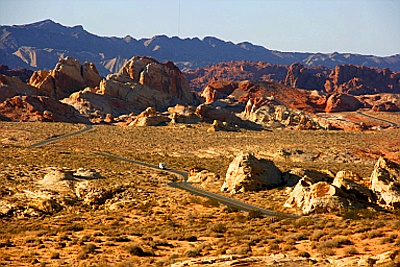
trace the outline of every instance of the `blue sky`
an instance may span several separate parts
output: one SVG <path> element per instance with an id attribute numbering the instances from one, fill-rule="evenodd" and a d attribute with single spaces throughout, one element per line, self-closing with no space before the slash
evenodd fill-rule
<path id="1" fill-rule="evenodd" d="M 189 37 L 199 37 L 212 36 L 236 43 L 245 41 L 264 46 L 269 49 L 284 51 L 333 52 L 348 52 L 364 54 L 391 55 L 400 53 L 400 0 L 139 0 L 116 0 L 112 1 L 78 0 L 0 0 L 0 25 L 26 24 L 46 19 L 51 19 L 66 26 L 82 25 L 89 32 L 103 36 L 122 36 L 130 35 L 138 39 L 163 34 L 170 36 Z"/>

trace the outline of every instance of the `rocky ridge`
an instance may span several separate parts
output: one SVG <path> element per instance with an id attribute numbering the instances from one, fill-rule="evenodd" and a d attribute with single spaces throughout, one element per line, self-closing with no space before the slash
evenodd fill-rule
<path id="1" fill-rule="evenodd" d="M 388 67 L 395 71 L 399 71 L 400 54 L 384 57 L 335 52 L 326 54 L 318 53 L 281 52 L 272 50 L 246 42 L 235 44 L 212 37 L 183 39 L 176 37 L 169 37 L 162 35 L 137 40 L 129 35 L 123 38 L 111 37 L 101 37 L 88 32 L 80 25 L 68 27 L 50 20 L 45 20 L 30 24 L 9 26 L 5 24 L 1 26 L 0 62 L 14 68 L 51 69 L 60 57 L 71 56 L 81 61 L 94 62 L 103 76 L 117 72 L 131 57 L 130 51 L 135 51 L 136 55 L 151 57 L 163 62 L 170 60 L 183 70 L 188 69 L 203 68 L 208 65 L 217 64 L 221 62 L 249 60 L 250 61 L 261 61 L 288 65 L 298 62 L 307 66 L 317 66 L 321 65 L 332 68 L 339 64 L 348 64 L 372 66 L 382 68 Z"/>

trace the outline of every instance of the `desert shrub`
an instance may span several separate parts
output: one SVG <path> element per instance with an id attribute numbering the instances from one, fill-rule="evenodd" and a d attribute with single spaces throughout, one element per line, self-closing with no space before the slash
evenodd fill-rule
<path id="1" fill-rule="evenodd" d="M 337 237 L 335 238 L 330 240 L 324 241 L 319 243 L 316 248 L 320 251 L 322 252 L 327 248 L 339 248 L 343 245 L 349 245 L 354 244 L 348 238 L 342 237 Z M 329 255 L 328 253 L 327 255 Z"/>
<path id="2" fill-rule="evenodd" d="M 342 213 L 342 217 L 345 219 L 356 220 L 360 219 L 360 216 L 358 215 L 358 211 L 353 209 L 349 209 L 351 210 L 346 210 Z"/>
<path id="3" fill-rule="evenodd" d="M 288 235 L 286 238 L 286 240 L 290 241 L 291 240 L 296 241 L 307 240 L 308 238 L 308 233 L 302 232 L 298 233 L 296 233 Z"/>
<path id="4" fill-rule="evenodd" d="M 395 242 L 397 235 L 390 235 L 392 236 L 382 238 L 380 242 L 380 244 L 386 244 Z"/>
<path id="5" fill-rule="evenodd" d="M 308 227 L 306 226 L 313 225 L 314 223 L 314 221 L 310 218 L 302 217 L 300 218 L 296 220 L 295 219 L 294 226 L 297 228 Z"/>
<path id="6" fill-rule="evenodd" d="M 370 238 L 382 237 L 383 235 L 383 233 L 379 230 L 370 230 L 372 231 L 368 232 L 367 237 Z"/>
<path id="7" fill-rule="evenodd" d="M 263 218 L 264 216 L 262 212 L 258 210 L 249 210 L 247 218 L 249 220 L 257 218 Z"/>
<path id="8" fill-rule="evenodd" d="M 308 252 L 304 251 L 298 251 L 300 252 L 296 255 L 299 257 L 309 258 L 311 256 Z"/>
<path id="9" fill-rule="evenodd" d="M 325 232 L 321 230 L 317 230 L 315 231 L 310 235 L 309 240 L 312 241 L 316 241 L 320 240 L 321 237 L 325 235 Z"/>
<path id="10" fill-rule="evenodd" d="M 221 223 L 218 223 L 214 224 L 211 228 L 212 231 L 218 233 L 225 233 L 227 230 L 227 228 L 225 224 Z"/>
<path id="11" fill-rule="evenodd" d="M 374 221 L 372 225 L 372 228 L 375 229 L 380 228 L 385 226 L 385 222 L 381 220 L 377 221 Z"/>
<path id="12" fill-rule="evenodd" d="M 345 237 L 337 237 L 333 239 L 334 241 L 338 242 L 339 246 L 344 245 L 351 245 L 354 243 L 351 240 Z"/>
<path id="13" fill-rule="evenodd" d="M 77 224 L 73 224 L 71 225 L 66 226 L 65 225 L 64 230 L 68 231 L 72 231 L 76 232 L 84 230 L 84 227 L 81 225 Z"/>
<path id="14" fill-rule="evenodd" d="M 88 253 L 94 253 L 96 249 L 97 248 L 95 244 L 91 243 L 87 244 L 84 248 L 84 252 L 85 251 Z"/>
<path id="15" fill-rule="evenodd" d="M 87 259 L 89 256 L 87 252 L 83 250 L 79 252 L 77 256 L 77 259 L 82 260 Z"/>
<path id="16" fill-rule="evenodd" d="M 357 227 L 359 228 L 354 229 L 354 233 L 363 233 L 371 230 L 371 227 L 367 225 L 363 225 L 361 226 Z"/>
<path id="17" fill-rule="evenodd" d="M 149 255 L 145 252 L 143 250 L 140 246 L 135 245 L 131 245 L 126 248 L 127 252 L 131 254 L 131 255 L 140 256 L 146 256 Z"/>
<path id="18" fill-rule="evenodd" d="M 371 219 L 375 218 L 376 214 L 376 211 L 375 211 L 371 209 L 360 209 L 358 212 L 361 217 Z"/>
<path id="19" fill-rule="evenodd" d="M 400 220 L 395 220 L 397 221 L 394 221 L 392 225 L 392 229 L 396 230 L 400 230 Z"/>
<path id="20" fill-rule="evenodd" d="M 130 242 L 131 241 L 128 237 L 124 236 L 119 237 L 115 238 L 115 241 L 118 242 Z"/>
<path id="21" fill-rule="evenodd" d="M 268 251 L 271 252 L 277 251 L 281 249 L 280 248 L 278 244 L 274 243 L 272 244 L 270 244 L 269 247 Z"/>
<path id="22" fill-rule="evenodd" d="M 351 246 L 352 247 L 348 247 L 344 249 L 344 251 L 345 255 L 349 256 L 359 254 L 359 253 L 356 249 L 355 247 Z"/>
<path id="23" fill-rule="evenodd" d="M 220 206 L 220 202 L 216 200 L 212 199 L 207 199 L 202 203 L 204 207 L 218 207 Z"/>
<path id="24" fill-rule="evenodd" d="M 190 257 L 196 257 L 201 256 L 200 250 L 194 249 L 196 250 L 189 250 L 185 252 L 185 256 Z"/>
<path id="25" fill-rule="evenodd" d="M 202 202 L 201 198 L 194 196 L 190 196 L 189 198 L 189 202 L 192 203 L 197 204 L 201 204 Z"/>
<path id="26" fill-rule="evenodd" d="M 57 251 L 55 251 L 51 253 L 50 258 L 53 259 L 60 259 L 60 253 Z"/>
<path id="27" fill-rule="evenodd" d="M 283 251 L 290 251 L 297 250 L 297 248 L 293 245 L 286 245 L 283 247 Z"/>
<path id="28" fill-rule="evenodd" d="M 224 212 L 229 213 L 235 212 L 239 212 L 239 209 L 235 207 L 229 206 L 228 206 L 224 208 Z"/>
<path id="29" fill-rule="evenodd" d="M 317 248 L 320 253 L 325 256 L 331 256 L 335 255 L 335 252 L 331 247 L 319 246 Z"/>

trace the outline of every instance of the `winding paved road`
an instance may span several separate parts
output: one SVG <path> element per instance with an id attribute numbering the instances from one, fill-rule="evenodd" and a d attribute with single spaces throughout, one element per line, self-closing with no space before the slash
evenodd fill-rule
<path id="1" fill-rule="evenodd" d="M 51 143 L 57 141 L 61 139 L 66 138 L 77 135 L 81 134 L 90 130 L 93 129 L 93 125 L 85 125 L 85 128 L 75 132 L 68 134 L 55 137 L 39 142 L 32 145 L 29 147 L 40 147 L 49 143 Z"/>
<path id="2" fill-rule="evenodd" d="M 398 127 L 400 126 L 396 123 L 386 120 L 382 119 L 369 115 L 366 114 L 362 112 L 357 112 L 357 114 L 358 114 L 365 117 L 373 119 L 384 122 L 394 127 Z"/>
<path id="3" fill-rule="evenodd" d="M 237 208 L 244 211 L 256 210 L 267 216 L 274 216 L 284 218 L 299 218 L 299 216 L 288 214 L 280 213 L 268 210 L 234 199 L 210 192 L 193 186 L 190 183 L 186 182 L 188 177 L 187 172 L 169 169 L 163 169 L 162 171 L 169 172 L 182 177 L 185 182 L 173 182 L 167 183 L 168 186 L 186 191 L 199 196 L 206 197 L 211 199 L 216 200 L 225 205 Z M 95 154 L 113 158 L 123 161 L 130 162 L 135 164 L 153 169 L 160 171 L 161 170 L 158 166 L 151 164 L 135 160 L 130 159 L 107 153 L 103 152 L 94 152 Z"/>
<path id="4" fill-rule="evenodd" d="M 267 216 L 273 216 L 281 218 L 300 218 L 300 216 L 288 214 L 281 213 L 268 210 L 234 199 L 210 192 L 193 186 L 187 182 L 188 176 L 187 172 L 170 169 L 161 169 L 155 165 L 143 162 L 122 157 L 104 152 L 97 151 L 92 153 L 103 156 L 116 159 L 132 163 L 159 171 L 165 171 L 176 175 L 182 177 L 184 182 L 173 182 L 167 183 L 168 186 L 186 191 L 199 196 L 206 197 L 218 201 L 223 204 L 229 206 L 245 211 L 256 210 Z M 81 134 L 92 129 L 94 127 L 91 125 L 86 125 L 86 128 L 73 133 L 53 138 L 31 145 L 31 147 L 40 147 L 45 145 L 49 143 L 57 141 L 61 139 Z"/>

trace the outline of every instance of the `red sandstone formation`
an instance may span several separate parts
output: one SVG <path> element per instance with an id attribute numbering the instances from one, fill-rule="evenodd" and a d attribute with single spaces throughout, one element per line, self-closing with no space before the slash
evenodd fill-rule
<path id="1" fill-rule="evenodd" d="M 67 56 L 65 59 L 61 59 L 54 69 L 49 71 L 43 70 L 34 72 L 30 79 L 29 84 L 44 91 L 43 95 L 48 95 L 57 99 L 62 99 L 69 96 L 71 94 L 87 87 L 94 87 L 99 85 L 101 78 L 94 64 L 85 62 L 84 66 L 77 60 Z"/>
<path id="2" fill-rule="evenodd" d="M 239 61 L 241 62 L 231 61 L 209 66 L 204 68 L 186 72 L 186 76 L 188 79 L 190 85 L 195 91 L 200 91 L 208 84 L 217 81 L 232 81 L 253 80 L 276 81 L 284 81 L 287 73 L 287 66 L 274 64 L 263 62 Z"/>
<path id="3" fill-rule="evenodd" d="M 330 69 L 323 67 L 319 67 L 307 68 L 301 64 L 297 63 L 293 63 L 295 64 L 290 65 L 284 82 L 285 85 L 290 86 L 294 88 L 298 88 L 310 90 L 320 90 L 320 91 L 324 90 L 324 85 Z"/>
<path id="4" fill-rule="evenodd" d="M 15 97 L 6 99 L 4 102 L 0 103 L 0 119 L 12 121 L 44 121 L 51 122 L 58 121 L 56 122 L 85 123 L 90 123 L 87 119 L 80 116 L 80 114 L 72 107 L 68 105 L 60 103 L 58 100 L 43 96 L 15 96 Z"/>
<path id="5" fill-rule="evenodd" d="M 325 84 L 325 88 L 326 92 L 346 93 L 353 95 L 378 94 L 379 93 L 393 93 L 397 94 L 400 93 L 400 73 L 391 72 L 389 69 L 380 69 L 361 66 L 349 65 L 338 65 L 330 74 Z"/>

